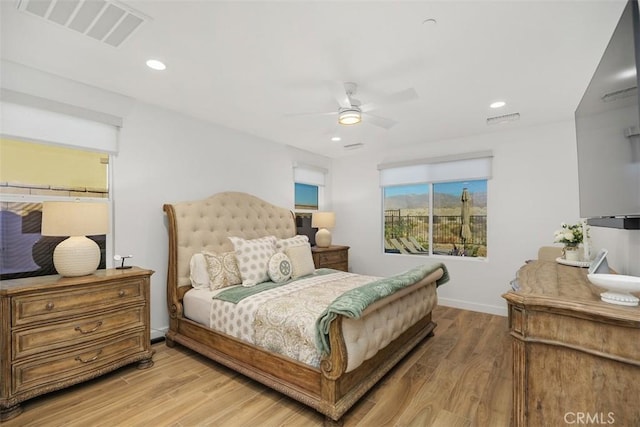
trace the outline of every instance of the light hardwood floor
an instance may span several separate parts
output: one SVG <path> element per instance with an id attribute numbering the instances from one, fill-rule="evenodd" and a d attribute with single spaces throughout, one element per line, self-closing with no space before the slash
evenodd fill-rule
<path id="1" fill-rule="evenodd" d="M 155 366 L 146 370 L 137 370 L 134 366 L 126 367 L 86 383 L 30 400 L 23 404 L 24 413 L 4 423 L 2 427 L 91 426 L 177 426 L 322 426 L 323 415 L 178 345 L 171 350 L 162 342 L 153 345 Z M 511 411 L 511 371 L 510 342 L 506 318 L 492 315 L 439 306 L 434 312 L 434 319 L 438 324 L 433 337 L 422 343 L 390 372 L 343 417 L 345 427 L 393 426 L 433 426 L 451 427 L 462 426 L 509 426 Z"/>

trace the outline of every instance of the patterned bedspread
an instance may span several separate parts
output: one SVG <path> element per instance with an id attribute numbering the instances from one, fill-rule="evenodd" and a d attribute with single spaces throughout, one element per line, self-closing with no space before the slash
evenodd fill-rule
<path id="1" fill-rule="evenodd" d="M 281 354 L 312 366 L 319 366 L 322 354 L 330 351 L 328 344 L 328 325 L 338 314 L 357 319 L 370 304 L 403 288 L 418 282 L 436 270 L 442 269 L 443 274 L 436 282 L 438 286 L 449 281 L 447 269 L 441 262 L 417 267 L 396 276 L 382 278 L 324 269 L 319 270 L 313 275 L 278 285 L 266 283 L 256 289 L 231 288 L 216 295 L 213 300 L 210 317 L 210 327 L 214 329 L 266 349 L 274 353 Z"/>
<path id="2" fill-rule="evenodd" d="M 259 293 L 243 298 L 236 304 L 219 299 L 214 299 L 212 305 L 210 327 L 240 339 L 268 349 L 272 352 L 282 354 L 312 366 L 319 366 L 320 354 L 315 341 L 317 319 L 337 297 L 346 291 L 376 281 L 378 277 L 361 275 L 337 271 L 330 274 L 322 274 L 310 276 L 293 281 L 281 286 L 269 288 Z"/>

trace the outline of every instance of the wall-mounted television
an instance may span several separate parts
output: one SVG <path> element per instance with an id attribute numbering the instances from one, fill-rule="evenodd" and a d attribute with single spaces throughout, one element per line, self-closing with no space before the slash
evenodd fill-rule
<path id="1" fill-rule="evenodd" d="M 630 0 L 626 5 L 609 43 L 575 113 L 578 161 L 580 209 L 580 215 L 594 225 L 636 229 L 640 228 L 640 100 L 638 92 L 638 73 L 640 61 L 640 20 L 638 0 Z"/>

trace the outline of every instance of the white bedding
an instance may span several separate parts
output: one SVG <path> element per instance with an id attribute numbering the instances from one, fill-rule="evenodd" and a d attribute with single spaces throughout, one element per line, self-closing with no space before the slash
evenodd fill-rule
<path id="1" fill-rule="evenodd" d="M 246 298 L 236 304 L 216 299 L 212 297 L 225 289 L 213 291 L 199 289 L 190 289 L 185 295 L 183 300 L 185 317 L 216 330 L 253 344 L 271 347 L 272 342 L 278 344 L 282 337 L 271 338 L 269 329 L 257 334 L 257 344 L 254 329 L 254 319 L 263 302 L 278 298 L 283 301 L 283 306 L 294 304 L 301 293 L 314 293 L 313 286 L 332 280 L 331 289 L 325 284 L 320 293 L 322 298 L 329 298 L 333 292 L 336 296 L 347 290 L 377 280 L 379 277 L 358 275 L 344 272 L 337 272 L 329 275 L 311 276 Z M 354 369 L 429 312 L 436 305 L 435 285 L 424 287 L 422 282 L 418 296 L 412 295 L 404 297 L 401 293 L 394 303 L 371 308 L 362 319 L 346 319 L 343 323 L 348 357 L 347 372 Z M 320 358 L 313 338 L 315 330 L 315 318 L 305 316 L 304 325 L 294 332 L 300 338 L 308 343 L 295 348 L 295 354 L 283 353 L 288 356 L 312 366 L 318 366 Z M 312 303 L 308 311 L 319 315 L 326 306 Z M 280 307 L 267 314 L 271 317 L 279 316 Z M 280 316 L 283 323 L 289 321 L 288 316 Z"/>

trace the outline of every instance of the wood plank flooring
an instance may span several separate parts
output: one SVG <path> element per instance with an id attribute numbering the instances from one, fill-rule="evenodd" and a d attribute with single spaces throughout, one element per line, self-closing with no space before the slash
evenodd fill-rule
<path id="1" fill-rule="evenodd" d="M 162 426 L 177 427 L 200 426 L 322 426 L 324 417 L 313 410 L 211 361 L 179 345 L 172 349 L 161 342 L 153 345 L 155 366 L 146 370 L 138 370 L 133 366 L 126 367 L 86 383 L 23 402 L 24 413 L 4 423 L 2 427 L 93 426 Z M 437 307 L 433 317 L 438 324 L 433 337 L 422 343 L 390 372 L 343 417 L 345 427 L 395 426 L 437 427 L 486 426 L 498 427 L 510 425 L 511 402 L 511 347 L 506 318 L 497 316 L 445 307 Z"/>

